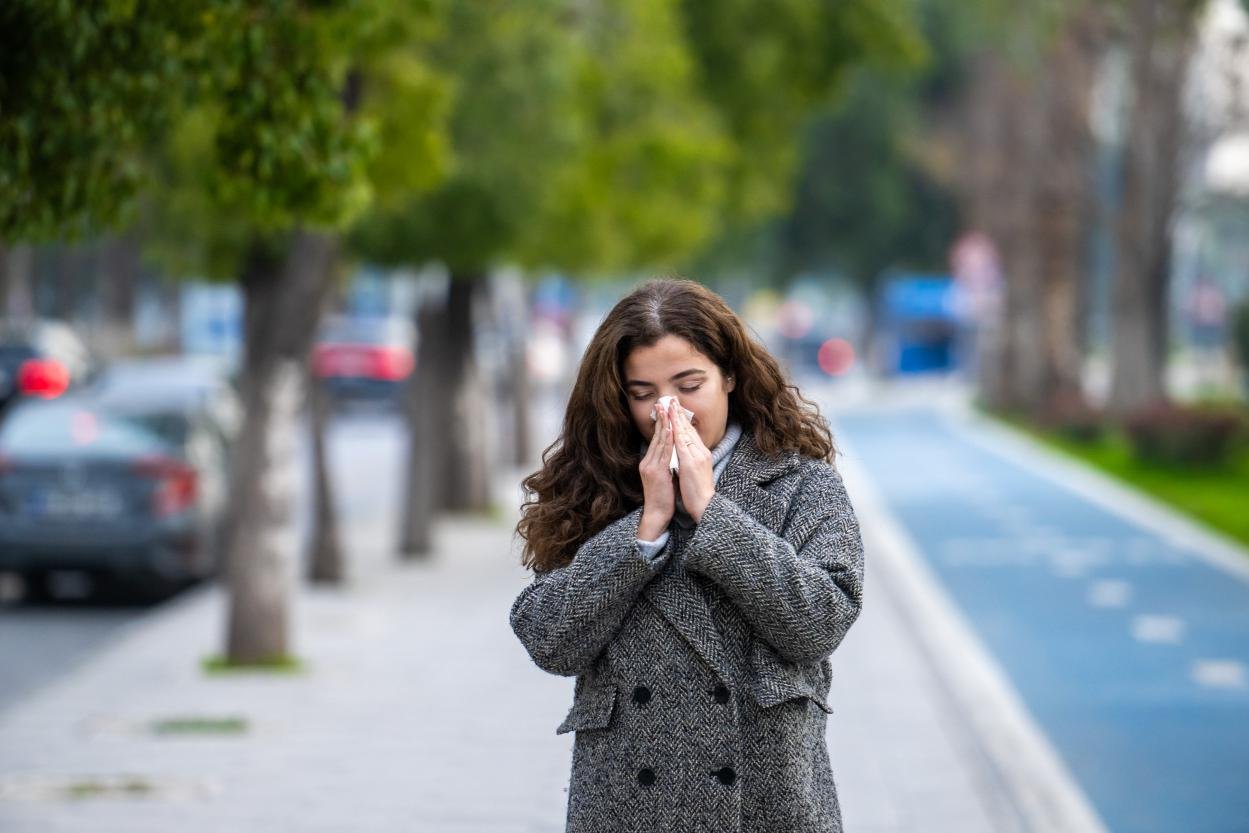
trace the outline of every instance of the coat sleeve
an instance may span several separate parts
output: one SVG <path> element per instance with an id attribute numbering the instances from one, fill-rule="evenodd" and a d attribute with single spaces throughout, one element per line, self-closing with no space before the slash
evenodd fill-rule
<path id="1" fill-rule="evenodd" d="M 784 537 L 774 534 L 723 494 L 714 494 L 685 551 L 683 565 L 688 571 L 701 573 L 719 585 L 748 619 L 756 633 L 790 663 L 815 663 L 833 652 L 861 611 L 864 574 L 864 551 L 858 523 L 839 473 L 831 466 L 823 463 L 810 467 L 791 504 Z"/>
<path id="2" fill-rule="evenodd" d="M 627 613 L 646 584 L 665 567 L 670 549 L 666 547 L 653 558 L 648 558 L 639 547 L 637 535 L 642 509 L 638 508 L 608 526 L 584 543 L 568 565 L 538 574 L 516 599 L 509 615 L 511 627 L 537 665 L 547 672 L 563 676 L 576 676 L 586 671 L 619 630 Z"/>

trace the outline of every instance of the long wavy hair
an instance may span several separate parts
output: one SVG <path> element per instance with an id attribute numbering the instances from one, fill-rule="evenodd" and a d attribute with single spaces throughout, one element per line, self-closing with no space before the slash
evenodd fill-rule
<path id="1" fill-rule="evenodd" d="M 634 348 L 650 346 L 668 334 L 685 339 L 737 382 L 729 397 L 729 419 L 737 421 L 765 455 L 791 450 L 808 457 L 832 462 L 835 450 L 830 430 L 814 404 L 789 383 L 776 360 L 748 332 L 741 320 L 718 295 L 695 281 L 663 278 L 645 283 L 618 302 L 598 328 L 581 361 L 567 406 L 561 436 L 542 453 L 542 467 L 523 481 L 526 497 L 516 531 L 524 540 L 523 565 L 541 573 L 570 563 L 581 544 L 642 503 L 643 493 L 638 466 L 642 455 L 643 437 L 632 420 L 623 383 L 623 364 Z"/>

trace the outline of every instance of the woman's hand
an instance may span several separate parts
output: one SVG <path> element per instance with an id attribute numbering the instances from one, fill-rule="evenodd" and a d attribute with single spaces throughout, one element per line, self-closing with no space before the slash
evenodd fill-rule
<path id="1" fill-rule="evenodd" d="M 678 406 L 672 418 L 679 465 L 679 482 L 683 505 L 695 522 L 699 521 L 714 493 L 714 478 L 711 452 L 706 447 L 682 410 Z"/>
<path id="2" fill-rule="evenodd" d="M 676 488 L 670 466 L 674 442 L 674 438 L 671 415 L 668 409 L 660 408 L 657 412 L 657 420 L 650 444 L 639 465 L 644 495 L 643 511 L 638 532 L 639 540 L 654 541 L 667 529 L 675 511 Z"/>

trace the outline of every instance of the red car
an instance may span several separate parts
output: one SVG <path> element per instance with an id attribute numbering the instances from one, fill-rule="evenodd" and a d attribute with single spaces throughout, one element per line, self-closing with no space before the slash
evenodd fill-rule
<path id="1" fill-rule="evenodd" d="M 414 330 L 412 323 L 401 316 L 333 316 L 326 320 L 313 352 L 313 370 L 337 402 L 352 399 L 380 400 L 393 404 L 414 368 L 413 346 Z"/>

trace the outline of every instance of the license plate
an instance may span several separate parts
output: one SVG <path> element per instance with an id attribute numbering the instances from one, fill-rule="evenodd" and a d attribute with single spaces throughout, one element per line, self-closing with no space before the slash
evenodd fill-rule
<path id="1" fill-rule="evenodd" d="M 114 490 L 101 488 L 88 488 L 71 490 L 55 488 L 28 493 L 25 508 L 27 517 L 72 520 L 87 520 L 112 519 L 121 515 L 124 508 L 121 498 Z"/>

